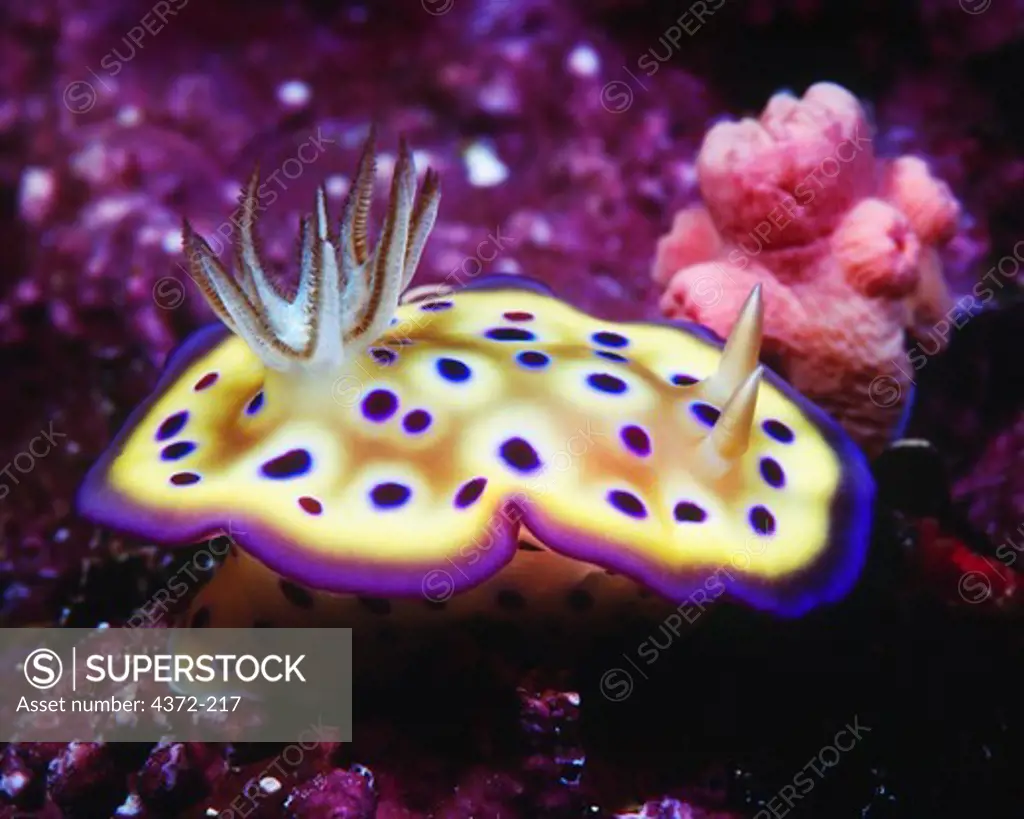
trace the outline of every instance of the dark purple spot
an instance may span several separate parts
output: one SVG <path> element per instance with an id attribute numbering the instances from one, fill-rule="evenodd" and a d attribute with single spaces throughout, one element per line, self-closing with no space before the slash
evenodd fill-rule
<path id="1" fill-rule="evenodd" d="M 763 478 L 769 485 L 775 488 L 780 488 L 784 485 L 785 477 L 784 472 L 777 461 L 768 457 L 764 457 L 760 463 L 760 471 Z"/>
<path id="2" fill-rule="evenodd" d="M 451 382 L 459 383 L 465 381 L 470 378 L 471 372 L 469 367 L 463 362 L 456 359 L 448 358 L 439 358 L 436 365 L 438 372 L 443 378 Z"/>
<path id="3" fill-rule="evenodd" d="M 651 451 L 651 443 L 648 434 L 641 427 L 634 425 L 627 425 L 622 428 L 620 433 L 621 439 L 626 448 L 638 456 L 645 457 L 649 455 Z"/>
<path id="4" fill-rule="evenodd" d="M 388 509 L 400 507 L 408 501 L 411 495 L 411 490 L 405 485 L 392 482 L 386 482 L 374 486 L 370 493 L 373 503 L 380 508 Z"/>
<path id="5" fill-rule="evenodd" d="M 676 386 L 689 386 L 697 383 L 699 379 L 689 374 L 673 374 L 670 379 L 671 383 Z"/>
<path id="6" fill-rule="evenodd" d="M 516 437 L 506 440 L 500 447 L 500 455 L 506 463 L 518 471 L 527 472 L 534 470 L 540 465 L 540 459 L 535 449 L 523 438 Z"/>
<path id="7" fill-rule="evenodd" d="M 195 385 L 194 390 L 198 392 L 206 389 L 212 386 L 217 381 L 219 376 L 218 373 L 212 372 L 214 373 L 208 373 L 201 378 Z"/>
<path id="8" fill-rule="evenodd" d="M 750 511 L 750 524 L 756 533 L 767 536 L 773 534 L 775 530 L 776 524 L 774 517 L 766 507 L 760 505 L 753 507 Z"/>
<path id="9" fill-rule="evenodd" d="M 308 609 L 313 607 L 314 601 L 312 595 L 305 589 L 292 582 L 282 578 L 279 581 L 279 587 L 283 595 L 289 603 L 299 608 Z"/>
<path id="10" fill-rule="evenodd" d="M 315 498 L 308 496 L 303 496 L 298 499 L 299 506 L 307 513 L 313 515 L 320 515 L 323 510 L 322 504 Z"/>
<path id="11" fill-rule="evenodd" d="M 369 351 L 371 355 L 377 363 L 386 366 L 392 364 L 397 358 L 397 354 L 390 350 L 383 348 L 373 348 Z"/>
<path id="12" fill-rule="evenodd" d="M 628 359 L 620 354 L 603 350 L 598 350 L 594 353 L 601 358 L 619 363 L 628 363 Z"/>
<path id="13" fill-rule="evenodd" d="M 617 333 L 608 331 L 601 331 L 593 334 L 592 338 L 595 343 L 605 346 L 616 348 L 621 348 L 627 346 L 629 342 L 627 338 Z"/>
<path id="14" fill-rule="evenodd" d="M 361 596 L 357 599 L 367 610 L 376 615 L 386 615 L 390 614 L 392 609 L 390 601 L 384 598 L 371 597 L 367 596 Z"/>
<path id="15" fill-rule="evenodd" d="M 182 411 L 170 416 L 163 421 L 158 430 L 155 438 L 160 441 L 166 440 L 178 434 L 184 427 L 188 419 L 188 412 Z"/>
<path id="16" fill-rule="evenodd" d="M 536 552 L 544 551 L 542 548 L 534 544 L 524 540 L 520 540 L 517 544 L 518 550 Z"/>
<path id="17" fill-rule="evenodd" d="M 170 478 L 170 482 L 174 485 L 179 486 L 191 485 L 200 481 L 200 476 L 197 474 L 189 472 L 174 473 Z"/>
<path id="18" fill-rule="evenodd" d="M 647 516 L 647 512 L 643 503 L 638 497 L 631 493 L 623 490 L 611 490 L 608 495 L 608 501 L 620 511 L 627 515 L 641 520 Z"/>
<path id="19" fill-rule="evenodd" d="M 385 389 L 377 389 L 370 392 L 364 399 L 362 406 L 362 412 L 367 419 L 376 422 L 384 422 L 394 415 L 398 407 L 398 400 L 394 393 Z"/>
<path id="20" fill-rule="evenodd" d="M 532 341 L 536 338 L 535 334 L 530 331 L 519 328 L 511 327 L 509 328 L 492 328 L 485 333 L 486 337 L 492 340 L 499 341 Z"/>
<path id="21" fill-rule="evenodd" d="M 523 351 L 516 356 L 517 360 L 522 366 L 533 369 L 543 368 L 549 364 L 550 360 L 549 356 L 543 353 L 535 351 Z"/>
<path id="22" fill-rule="evenodd" d="M 433 301 L 424 303 L 419 308 L 424 311 L 443 311 L 451 308 L 454 304 L 450 301 Z"/>
<path id="23" fill-rule="evenodd" d="M 498 606 L 504 610 L 513 611 L 520 611 L 526 607 L 526 601 L 522 594 L 514 590 L 508 589 L 504 589 L 498 592 L 496 599 Z"/>
<path id="24" fill-rule="evenodd" d="M 254 415 L 260 411 L 264 403 L 264 395 L 263 391 L 260 391 L 251 399 L 246 409 L 246 413 L 250 415 Z"/>
<path id="25" fill-rule="evenodd" d="M 467 482 L 459 489 L 455 498 L 455 506 L 459 508 L 465 508 L 476 502 L 482 494 L 487 484 L 487 479 L 483 477 L 477 477 Z"/>
<path id="26" fill-rule="evenodd" d="M 165 460 L 177 460 L 186 456 L 195 450 L 196 446 L 193 442 L 187 441 L 180 441 L 165 447 L 161 454 L 161 458 Z"/>
<path id="27" fill-rule="evenodd" d="M 774 419 L 768 419 L 763 424 L 763 429 L 769 436 L 782 443 L 791 443 L 795 437 L 793 432 L 786 424 Z"/>
<path id="28" fill-rule="evenodd" d="M 421 409 L 416 409 L 407 414 L 403 420 L 403 427 L 407 433 L 416 434 L 425 430 L 431 424 L 432 418 L 429 412 Z"/>
<path id="29" fill-rule="evenodd" d="M 677 503 L 674 509 L 674 517 L 676 521 L 682 523 L 686 522 L 699 523 L 704 521 L 707 517 L 706 511 L 698 505 L 688 501 L 682 501 Z"/>
<path id="30" fill-rule="evenodd" d="M 704 402 L 694 402 L 690 407 L 691 411 L 700 422 L 708 426 L 713 426 L 721 415 L 720 410 Z"/>
<path id="31" fill-rule="evenodd" d="M 211 619 L 211 614 L 209 608 L 205 606 L 198 609 L 193 615 L 190 622 L 190 626 L 193 628 L 203 628 L 208 627 Z"/>
<path id="32" fill-rule="evenodd" d="M 403 338 L 391 339 L 389 343 L 399 346 L 412 346 L 415 342 L 411 338 L 407 337 L 401 337 Z"/>
<path id="33" fill-rule="evenodd" d="M 308 451 L 304 449 L 294 449 L 280 455 L 262 465 L 261 472 L 266 477 L 274 479 L 286 479 L 296 477 L 305 473 L 310 470 L 313 461 Z"/>
<path id="34" fill-rule="evenodd" d="M 590 386 L 599 391 L 614 394 L 620 394 L 626 391 L 627 387 L 626 383 L 621 379 L 615 376 L 605 373 L 595 373 L 588 376 L 587 380 Z"/>
<path id="35" fill-rule="evenodd" d="M 507 321 L 519 322 L 530 321 L 534 319 L 534 315 L 531 313 L 523 311 L 510 311 L 504 313 L 503 316 Z"/>

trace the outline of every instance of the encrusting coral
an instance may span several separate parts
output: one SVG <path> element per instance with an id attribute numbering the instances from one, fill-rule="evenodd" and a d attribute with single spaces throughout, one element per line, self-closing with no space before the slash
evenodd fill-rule
<path id="1" fill-rule="evenodd" d="M 946 184 L 932 176 L 924 160 L 908 155 L 891 160 L 876 160 L 865 111 L 851 92 L 833 83 L 819 83 L 809 88 L 801 100 L 786 92 L 774 95 L 759 118 L 716 124 L 706 135 L 696 163 L 703 203 L 678 212 L 669 233 L 660 240 L 652 276 L 665 289 L 660 306 L 667 315 L 700 322 L 723 336 L 752 285 L 762 284 L 765 306 L 764 353 L 796 388 L 832 414 L 870 455 L 876 455 L 897 430 L 910 396 L 912 366 L 905 356 L 906 335 L 931 336 L 936 325 L 949 328 L 953 306 L 943 276 L 939 252 L 956 232 L 961 207 Z M 948 337 L 939 330 L 931 355 L 945 346 Z"/>

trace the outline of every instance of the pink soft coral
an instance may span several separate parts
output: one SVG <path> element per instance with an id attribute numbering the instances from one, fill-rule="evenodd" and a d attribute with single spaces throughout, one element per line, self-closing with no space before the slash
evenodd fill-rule
<path id="1" fill-rule="evenodd" d="M 666 314 L 702 322 L 724 336 L 751 285 L 761 281 L 766 301 L 764 353 L 798 389 L 834 415 L 870 454 L 876 454 L 890 438 L 908 396 L 911 368 L 904 359 L 904 333 L 927 329 L 948 314 L 951 305 L 937 251 L 955 234 L 961 207 L 946 185 L 932 176 L 923 160 L 908 156 L 889 161 L 876 160 L 864 110 L 854 96 L 838 85 L 822 83 L 810 87 L 800 101 L 786 92 L 774 95 L 759 119 L 719 123 L 707 133 L 696 163 L 704 203 L 677 213 L 671 231 L 660 242 L 652 276 L 666 288 L 660 305 Z"/>

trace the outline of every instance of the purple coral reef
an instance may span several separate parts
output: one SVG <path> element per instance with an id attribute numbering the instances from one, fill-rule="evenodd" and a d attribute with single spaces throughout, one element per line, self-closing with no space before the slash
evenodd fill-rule
<path id="1" fill-rule="evenodd" d="M 257 161 L 268 185 L 261 216 L 264 252 L 284 272 L 293 260 L 296 225 L 322 181 L 336 210 L 371 121 L 387 146 L 401 133 L 442 178 L 444 201 L 415 284 L 494 273 L 529 274 L 588 311 L 619 320 L 657 318 L 660 293 L 650 274 L 658 242 L 677 211 L 698 201 L 694 162 L 704 133 L 718 118 L 755 114 L 774 92 L 828 80 L 850 89 L 871 111 L 879 156 L 921 155 L 964 206 L 961 238 L 944 259 L 952 294 L 968 294 L 985 276 L 998 291 L 982 313 L 954 323 L 947 348 L 915 373 L 915 398 L 906 433 L 919 443 L 893 447 L 875 461 L 881 497 L 867 570 L 849 599 L 797 621 L 781 621 L 721 604 L 679 635 L 654 622 L 602 635 L 584 656 L 536 655 L 519 635 L 498 631 L 452 637 L 443 685 L 410 687 L 408 678 L 356 697 L 355 742 L 320 746 L 286 769 L 272 768 L 282 749 L 263 744 L 10 743 L 0 748 L 0 817 L 278 817 L 349 819 L 532 819 L 539 817 L 738 819 L 1020 816 L 1024 722 L 1020 706 L 1024 646 L 1017 578 L 1024 546 L 1024 356 L 1020 266 L 1024 261 L 1024 5 L 1018 0 L 681 0 L 379 0 L 222 0 L 9 0 L 0 9 L 0 366 L 4 388 L 0 457 L 0 626 L 122 624 L 194 555 L 127 539 L 75 517 L 72 498 L 83 475 L 154 383 L 169 349 L 212 316 L 183 266 L 182 216 L 220 252 L 237 233 L 239 191 Z"/>

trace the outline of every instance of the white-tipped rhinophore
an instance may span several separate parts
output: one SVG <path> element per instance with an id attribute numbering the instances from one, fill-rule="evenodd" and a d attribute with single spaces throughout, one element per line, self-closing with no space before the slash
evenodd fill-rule
<path id="1" fill-rule="evenodd" d="M 744 303 L 726 342 L 716 372 L 708 378 L 705 385 L 709 399 L 720 404 L 728 401 L 758 366 L 763 326 L 763 304 L 760 283 L 754 287 Z"/>
<path id="2" fill-rule="evenodd" d="M 429 168 L 417 195 L 415 170 L 410 151 L 403 139 L 396 159 L 387 213 L 378 243 L 371 253 L 366 232 L 376 169 L 374 135 L 370 132 L 348 197 L 337 234 L 330 231 L 324 187 L 318 188 L 313 215 L 301 219 L 300 276 L 296 295 L 290 299 L 267 277 L 253 228 L 258 207 L 259 171 L 255 170 L 245 188 L 239 238 L 234 247 L 236 276 L 232 276 L 186 220 L 183 230 L 185 251 L 188 255 L 191 274 L 219 318 L 248 344 L 268 367 L 281 371 L 334 369 L 348 356 L 365 349 L 386 330 L 404 291 L 412 279 L 437 214 L 440 195 L 438 175 Z"/>

